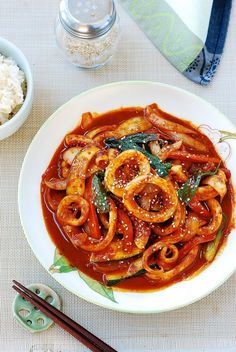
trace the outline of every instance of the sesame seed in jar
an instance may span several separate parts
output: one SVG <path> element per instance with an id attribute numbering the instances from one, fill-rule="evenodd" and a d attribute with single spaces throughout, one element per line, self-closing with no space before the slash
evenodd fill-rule
<path id="1" fill-rule="evenodd" d="M 60 6 L 59 15 L 57 20 L 55 29 L 57 42 L 60 48 L 64 53 L 69 61 L 76 66 L 86 68 L 93 68 L 103 65 L 112 57 L 116 50 L 119 40 L 119 20 L 113 0 L 90 0 L 89 2 L 85 3 L 83 7 L 79 6 L 79 1 L 69 0 L 62 0 Z M 74 20 L 70 21 L 73 16 Z"/>

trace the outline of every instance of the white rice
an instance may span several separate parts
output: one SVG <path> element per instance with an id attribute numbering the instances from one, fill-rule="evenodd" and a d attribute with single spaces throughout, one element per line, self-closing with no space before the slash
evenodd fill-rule
<path id="1" fill-rule="evenodd" d="M 0 125 L 4 123 L 9 120 L 20 107 L 23 103 L 24 97 L 23 87 L 25 79 L 24 73 L 21 71 L 12 58 L 8 58 L 0 54 Z"/>

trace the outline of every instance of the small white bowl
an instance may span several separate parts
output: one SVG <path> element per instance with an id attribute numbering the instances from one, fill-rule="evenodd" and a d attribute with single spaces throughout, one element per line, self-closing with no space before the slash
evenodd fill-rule
<path id="1" fill-rule="evenodd" d="M 12 43 L 5 39 L 0 36 L 0 54 L 1 54 L 7 57 L 11 57 L 25 74 L 27 85 L 26 97 L 25 98 L 22 106 L 18 112 L 8 121 L 1 125 L 0 126 L 0 141 L 8 137 L 17 131 L 26 120 L 30 112 L 32 107 L 33 93 L 33 81 L 31 69 L 29 64 L 26 58 L 19 48 L 18 48 Z"/>

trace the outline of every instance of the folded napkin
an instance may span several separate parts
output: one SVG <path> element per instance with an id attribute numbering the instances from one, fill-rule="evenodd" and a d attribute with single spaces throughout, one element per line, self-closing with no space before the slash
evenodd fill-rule
<path id="1" fill-rule="evenodd" d="M 223 50 L 228 26 L 232 2 L 232 0 L 133 0 L 120 0 L 121 2 L 140 27 L 154 44 L 169 61 L 181 72 L 188 78 L 193 81 L 202 85 L 207 85 L 213 77 L 219 64 Z"/>

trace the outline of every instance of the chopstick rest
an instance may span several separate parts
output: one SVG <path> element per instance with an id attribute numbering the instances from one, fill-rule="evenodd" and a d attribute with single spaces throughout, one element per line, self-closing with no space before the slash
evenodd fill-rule
<path id="1" fill-rule="evenodd" d="M 26 300 L 18 294 L 17 294 L 14 300 L 13 305 L 13 312 L 14 316 L 20 325 L 21 325 L 27 330 L 32 333 L 37 332 L 45 331 L 53 324 L 53 320 L 52 320 Z M 40 297 L 45 300 L 57 309 L 61 309 L 61 301 L 57 293 L 47 286 L 39 283 L 35 283 L 26 287 L 35 293 Z"/>

